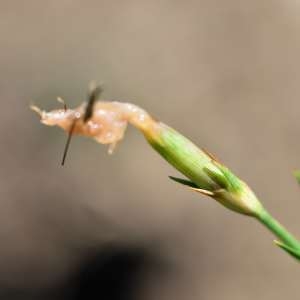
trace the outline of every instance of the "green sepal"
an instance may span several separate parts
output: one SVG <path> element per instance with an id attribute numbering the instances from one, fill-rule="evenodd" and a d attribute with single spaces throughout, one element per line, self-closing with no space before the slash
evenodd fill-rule
<path id="1" fill-rule="evenodd" d="M 295 249 L 285 244 L 280 241 L 274 240 L 274 243 L 282 249 L 286 251 L 289 254 L 298 260 L 300 260 L 300 249 Z"/>
<path id="2" fill-rule="evenodd" d="M 195 188 L 199 188 L 196 184 L 189 180 L 184 179 L 171 176 L 168 176 L 170 179 L 176 182 L 184 185 L 190 187 Z"/>
<path id="3" fill-rule="evenodd" d="M 241 180 L 231 172 L 228 168 L 223 165 L 218 164 L 219 168 L 222 172 L 224 176 L 227 180 L 229 187 L 229 191 L 234 192 L 236 192 L 240 190 L 241 188 Z"/>
<path id="4" fill-rule="evenodd" d="M 214 170 L 209 169 L 211 168 L 205 167 L 204 166 L 203 170 L 212 180 L 222 188 L 223 188 L 227 190 L 228 186 L 229 185 L 226 177 L 224 176 L 223 171 L 219 172 L 217 172 Z"/>
<path id="5" fill-rule="evenodd" d="M 213 160 L 213 164 L 217 167 L 220 172 L 217 172 L 206 167 L 204 169 L 205 173 L 215 182 L 221 187 L 225 189 L 230 192 L 236 192 L 240 190 L 241 188 L 241 181 L 227 168 L 223 165 Z"/>

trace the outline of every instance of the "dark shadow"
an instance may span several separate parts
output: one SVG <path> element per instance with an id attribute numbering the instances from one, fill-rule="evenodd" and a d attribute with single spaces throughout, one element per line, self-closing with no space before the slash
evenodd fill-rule
<path id="1" fill-rule="evenodd" d="M 84 261 L 70 281 L 67 289 L 72 292 L 69 299 L 81 300 L 86 299 L 127 300 L 131 300 L 135 299 L 135 295 L 145 275 L 149 269 L 153 267 L 153 258 L 149 255 L 145 249 L 141 249 L 128 247 L 117 247 L 108 247 L 105 249 L 91 255 Z"/>

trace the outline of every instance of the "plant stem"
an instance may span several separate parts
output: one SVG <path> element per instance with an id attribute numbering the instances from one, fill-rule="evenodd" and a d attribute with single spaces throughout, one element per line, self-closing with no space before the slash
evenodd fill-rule
<path id="1" fill-rule="evenodd" d="M 283 226 L 265 209 L 263 209 L 257 217 L 258 220 L 264 225 L 272 232 L 284 243 L 288 246 L 294 249 L 300 250 L 300 242 Z"/>

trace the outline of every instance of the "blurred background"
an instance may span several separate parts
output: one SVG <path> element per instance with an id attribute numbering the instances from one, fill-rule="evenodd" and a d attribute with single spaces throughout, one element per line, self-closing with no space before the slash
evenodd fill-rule
<path id="1" fill-rule="evenodd" d="M 273 236 L 253 220 L 233 213 L 211 200 L 193 193 L 170 181 L 167 176 L 178 173 L 147 145 L 140 133 L 130 127 L 113 156 L 107 156 L 107 148 L 81 136 L 73 139 L 65 167 L 59 166 L 66 137 L 61 130 L 40 125 L 37 117 L 28 107 L 31 101 L 46 109 L 57 108 L 56 96 L 62 96 L 70 107 L 76 106 L 86 99 L 88 83 L 93 79 L 104 83 L 104 99 L 132 102 L 146 109 L 154 116 L 182 132 L 196 143 L 212 152 L 253 188 L 269 210 L 293 232 L 300 234 L 300 191 L 291 172 L 300 165 L 300 1 L 239 0 L 155 1 L 136 0 L 120 1 L 89 0 L 17 1 L 0 0 L 0 94 L 1 98 L 0 121 L 0 267 L 0 299 L 91 299 L 94 293 L 96 299 L 204 299 L 272 299 L 295 298 L 299 293 L 299 264 L 272 244 Z"/>

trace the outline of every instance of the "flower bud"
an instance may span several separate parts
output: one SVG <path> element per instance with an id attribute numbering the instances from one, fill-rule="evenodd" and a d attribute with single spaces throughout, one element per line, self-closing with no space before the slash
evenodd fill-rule
<path id="1" fill-rule="evenodd" d="M 173 129 L 162 123 L 157 122 L 143 131 L 146 138 L 152 147 L 158 152 L 172 165 L 179 171 L 192 181 L 171 177 L 171 179 L 188 186 L 193 190 L 212 197 L 226 207 L 232 210 L 246 215 L 257 216 L 263 208 L 261 204 L 255 195 L 245 182 L 236 177 L 232 172 L 219 162 L 211 155 L 205 151 L 200 149 L 188 139 Z"/>

